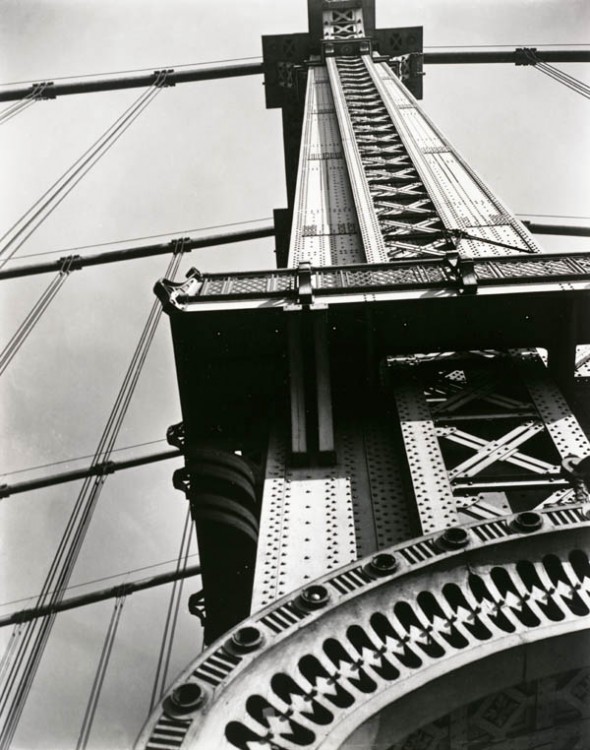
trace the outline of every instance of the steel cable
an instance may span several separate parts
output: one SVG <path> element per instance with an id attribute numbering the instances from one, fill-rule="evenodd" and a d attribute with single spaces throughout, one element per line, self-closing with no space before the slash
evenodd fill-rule
<path id="1" fill-rule="evenodd" d="M 150 702 L 150 712 L 161 698 L 165 690 L 167 677 L 171 655 L 184 580 L 173 582 L 158 658 L 154 680 Z M 191 516 L 189 507 L 187 511 L 177 562 L 176 572 L 184 570 L 187 566 L 191 541 Z"/>
<path id="2" fill-rule="evenodd" d="M 0 238 L 0 256 L 5 255 L 2 265 L 11 258 L 38 227 L 58 206 L 94 165 L 103 157 L 158 94 L 161 90 L 161 82 L 143 92 L 103 134 L 70 166 Z"/>
<path id="3" fill-rule="evenodd" d="M 576 93 L 580 94 L 586 98 L 590 98 L 590 86 L 589 86 L 573 76 L 541 60 L 534 50 L 526 50 L 526 57 L 530 63 L 538 70 L 554 80 L 560 83 Z"/>
<path id="4" fill-rule="evenodd" d="M 0 718 L 6 714 L 6 720 L 0 732 L 0 749 L 9 749 L 53 624 L 54 614 L 27 623 L 21 634 L 15 656 L 9 660 L 13 663 L 5 670 L 7 674 L 0 695 Z M 59 544 L 37 602 L 38 607 L 60 601 L 68 584 L 106 477 L 106 475 L 87 478 L 83 484 Z M 159 301 L 155 301 L 152 307 L 111 412 L 94 456 L 93 464 L 107 460 L 116 440 L 156 330 L 162 311 Z M 166 277 L 174 279 L 181 261 L 183 243 L 179 241 L 177 249 L 166 270 Z"/>
<path id="5" fill-rule="evenodd" d="M 544 63 L 540 63 L 536 66 L 540 71 L 545 73 L 556 81 L 561 83 L 575 92 L 587 98 L 590 98 L 590 87 L 574 77 L 559 70 L 553 66 Z"/>
<path id="6" fill-rule="evenodd" d="M 71 260 L 67 259 L 59 273 L 55 276 L 36 302 L 0 354 L 0 378 L 4 373 L 8 366 L 53 300 L 63 285 L 70 272 Z"/>
<path id="7" fill-rule="evenodd" d="M 16 104 L 11 106 L 0 112 L 0 124 L 4 124 L 23 111 L 30 107 L 36 100 L 29 97 L 25 99 L 20 101 Z"/>
<path id="8" fill-rule="evenodd" d="M 115 603 L 103 645 L 97 668 L 91 689 L 89 698 L 84 715 L 82 725 L 75 750 L 83 750 L 87 747 L 88 741 L 94 720 L 104 681 L 126 597 L 123 595 L 116 598 Z"/>

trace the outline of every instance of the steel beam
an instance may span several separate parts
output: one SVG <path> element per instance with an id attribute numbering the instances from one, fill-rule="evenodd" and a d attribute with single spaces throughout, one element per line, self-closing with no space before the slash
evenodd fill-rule
<path id="1" fill-rule="evenodd" d="M 122 595 L 126 596 L 138 591 L 144 590 L 198 575 L 202 572 L 199 565 L 188 567 L 182 571 L 175 571 L 134 582 L 125 583 L 83 595 L 69 598 L 53 604 L 23 610 L 9 614 L 0 618 L 0 627 L 25 622 L 59 612 L 81 607 L 90 604 L 115 598 Z"/>
<path id="2" fill-rule="evenodd" d="M 527 220 L 523 220 L 522 222 L 532 234 L 556 235 L 573 236 L 590 237 L 590 227 L 583 227 L 571 225 L 537 223 Z"/>
<path id="3" fill-rule="evenodd" d="M 417 365 L 398 364 L 392 366 L 392 380 L 393 392 L 398 414 L 402 437 L 422 532 L 426 534 L 457 524 L 458 520 L 452 489 L 432 418 L 416 369 Z"/>
<path id="4" fill-rule="evenodd" d="M 45 96 L 50 99 L 58 96 L 145 87 L 156 84 L 160 70 L 148 73 L 125 76 L 106 76 L 94 79 L 76 79 L 66 82 L 41 81 L 30 85 L 7 88 L 0 91 L 0 102 L 21 100 L 31 96 L 36 86 L 44 85 Z M 201 67 L 186 67 L 181 70 L 170 70 L 167 75 L 167 86 L 182 83 L 264 74 L 263 62 L 251 62 L 231 65 L 205 68 Z M 516 50 L 506 51 L 470 51 L 449 50 L 437 52 L 424 52 L 424 60 L 425 64 L 510 63 L 516 63 L 519 58 Z M 537 50 L 536 54 L 540 61 L 551 63 L 561 62 L 568 63 L 590 62 L 590 50 L 581 50 L 556 49 L 551 51 Z"/>
<path id="5" fill-rule="evenodd" d="M 175 239 L 169 242 L 142 246 L 133 246 L 86 256 L 73 255 L 61 257 L 57 260 L 17 267 L 0 271 L 0 280 L 46 273 L 53 273 L 62 269 L 65 260 L 72 258 L 70 270 L 78 270 L 86 267 L 155 256 L 177 252 L 188 252 L 194 249 L 217 246 L 231 243 L 251 240 L 274 236 L 275 230 L 273 225 L 266 225 L 257 229 L 242 230 L 198 238 L 183 238 Z"/>
<path id="6" fill-rule="evenodd" d="M 484 64 L 511 63 L 515 64 L 520 61 L 520 55 L 516 49 L 514 50 L 474 51 L 464 50 L 430 51 L 424 52 L 424 64 L 469 64 L 473 63 Z M 577 63 L 590 62 L 590 50 L 553 49 L 555 50 L 536 50 L 536 54 L 540 62 L 555 63 Z"/>
<path id="7" fill-rule="evenodd" d="M 0 499 L 14 495 L 78 480 L 93 476 L 113 473 L 119 470 L 133 468 L 181 456 L 181 450 L 170 450 L 124 461 L 109 461 L 82 469 L 59 473 L 49 476 L 42 477 L 38 479 L 9 484 L 0 485 Z"/>
<path id="8" fill-rule="evenodd" d="M 58 96 L 114 90 L 147 87 L 157 83 L 163 71 L 155 71 L 150 73 L 122 76 L 107 76 L 95 79 L 76 79 L 66 82 L 42 82 L 46 85 L 44 90 L 46 98 L 54 98 Z M 259 62 L 252 62 L 224 66 L 208 67 L 186 67 L 181 70 L 167 70 L 166 85 L 174 85 L 179 83 L 203 81 L 263 74 L 263 65 Z M 28 98 L 33 92 L 34 86 L 41 85 L 37 83 L 32 85 L 7 88 L 0 91 L 0 102 L 12 101 Z M 47 91 L 47 84 L 51 87 Z"/>

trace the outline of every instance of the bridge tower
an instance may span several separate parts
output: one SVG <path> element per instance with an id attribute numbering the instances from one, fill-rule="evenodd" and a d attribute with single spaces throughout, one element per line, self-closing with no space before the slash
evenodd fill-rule
<path id="1" fill-rule="evenodd" d="M 582 622 L 590 610 L 590 571 L 583 547 L 587 516 L 589 441 L 583 429 L 582 387 L 574 377 L 577 344 L 589 342 L 587 260 L 544 254 L 526 229 L 486 185 L 418 105 L 422 92 L 422 28 L 377 29 L 373 0 L 308 0 L 309 32 L 263 38 L 266 104 L 282 108 L 288 207 L 275 211 L 277 269 L 267 271 L 203 274 L 194 269 L 182 284 L 163 280 L 155 288 L 171 321 L 184 423 L 170 429 L 169 440 L 184 450 L 185 466 L 173 479 L 190 501 L 202 564 L 204 601 L 191 600 L 191 609 L 205 619 L 206 650 L 182 674 L 146 725 L 137 747 L 260 750 L 307 748 L 462 748 L 581 747 L 588 724 L 589 675 Z"/>

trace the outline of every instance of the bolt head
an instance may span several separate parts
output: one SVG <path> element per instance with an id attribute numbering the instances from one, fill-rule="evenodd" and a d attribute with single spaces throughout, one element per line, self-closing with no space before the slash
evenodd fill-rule
<path id="1" fill-rule="evenodd" d="M 380 576 L 388 575 L 394 572 L 398 569 L 399 565 L 398 561 L 395 556 L 389 553 L 379 553 L 372 558 L 368 566 L 371 573 Z"/>
<path id="2" fill-rule="evenodd" d="M 323 607 L 329 602 L 329 594 L 327 589 L 321 585 L 312 585 L 303 590 L 300 595 L 299 598 L 300 603 L 307 609 L 318 609 Z"/>
<path id="3" fill-rule="evenodd" d="M 176 687 L 169 696 L 170 705 L 174 708 L 176 712 L 183 713 L 187 713 L 199 707 L 203 701 L 204 696 L 201 688 L 197 683 L 189 682 Z"/>
<path id="4" fill-rule="evenodd" d="M 231 637 L 231 643 L 235 650 L 242 652 L 249 652 L 258 648 L 262 643 L 263 637 L 261 631 L 254 626 L 244 626 L 235 631 Z"/>
<path id="5" fill-rule="evenodd" d="M 468 545 L 469 539 L 469 534 L 465 528 L 458 526 L 448 528 L 440 535 L 436 541 L 437 546 L 441 549 L 447 551 L 452 551 L 460 549 Z"/>
<path id="6" fill-rule="evenodd" d="M 526 511 L 516 515 L 513 522 L 513 525 L 516 530 L 522 533 L 531 533 L 539 530 L 543 525 L 543 518 L 541 514 L 533 511 Z"/>

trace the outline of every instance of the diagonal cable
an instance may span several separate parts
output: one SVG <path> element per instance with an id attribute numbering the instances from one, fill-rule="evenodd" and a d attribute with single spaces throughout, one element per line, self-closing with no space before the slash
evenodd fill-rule
<path id="1" fill-rule="evenodd" d="M 4 256 L 4 262 L 13 256 L 28 238 L 55 209 L 87 173 L 110 149 L 161 90 L 161 81 L 158 81 L 138 97 L 111 126 L 106 129 L 103 133 L 43 194 L 1 238 L 0 256 Z"/>
<path id="2" fill-rule="evenodd" d="M 20 113 L 29 108 L 36 100 L 30 97 L 20 101 L 16 104 L 9 107 L 0 112 L 0 125 L 9 121 Z"/>
<path id="3" fill-rule="evenodd" d="M 49 615 L 26 624 L 19 636 L 19 641 L 6 668 L 0 691 L 0 748 L 8 750 L 15 732 L 45 647 L 51 631 L 55 615 Z M 37 607 L 61 601 L 71 576 L 106 477 L 102 475 L 85 479 L 37 601 Z M 150 312 L 104 430 L 99 441 L 92 463 L 104 462 L 109 457 L 118 435 L 155 333 L 162 311 L 160 303 L 156 300 Z M 166 278 L 174 279 L 181 261 L 183 244 L 180 240 L 166 271 Z"/>
<path id="4" fill-rule="evenodd" d="M 174 637 L 183 585 L 184 581 L 174 581 L 171 592 L 158 659 L 150 703 L 150 712 L 161 698 L 165 690 Z M 191 516 L 189 507 L 187 512 L 177 562 L 176 572 L 186 569 L 191 541 Z"/>
<path id="5" fill-rule="evenodd" d="M 87 746 L 95 716 L 116 635 L 123 608 L 125 601 L 125 594 L 116 598 L 113 610 L 103 645 L 97 668 L 91 689 L 76 747 L 76 750 L 84 750 Z"/>
<path id="6" fill-rule="evenodd" d="M 63 285 L 71 269 L 71 259 L 66 259 L 60 271 L 52 280 L 29 312 L 26 317 L 0 354 L 0 376 L 3 375 L 8 366 L 53 300 Z"/>

